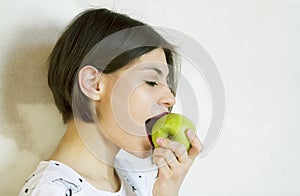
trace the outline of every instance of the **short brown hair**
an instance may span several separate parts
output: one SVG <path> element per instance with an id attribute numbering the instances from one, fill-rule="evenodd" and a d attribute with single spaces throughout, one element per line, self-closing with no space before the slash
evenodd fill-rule
<path id="1" fill-rule="evenodd" d="M 168 81 L 170 88 L 175 96 L 176 82 L 175 77 L 174 52 L 171 45 L 164 39 L 153 29 L 149 26 L 139 21 L 133 19 L 123 14 L 116 13 L 106 9 L 89 9 L 78 15 L 68 26 L 56 43 L 49 57 L 48 84 L 53 94 L 56 105 L 62 115 L 65 124 L 73 117 L 73 108 L 72 103 L 75 103 L 76 108 L 79 112 L 78 117 L 86 122 L 94 122 L 93 115 L 88 106 L 87 106 L 90 101 L 82 92 L 76 96 L 72 96 L 73 89 L 81 92 L 78 83 L 76 79 L 80 66 L 90 52 L 97 47 L 97 44 L 107 37 L 122 30 L 134 27 L 145 27 L 146 31 L 138 32 L 139 36 L 131 36 L 134 42 L 143 42 L 148 39 L 154 40 L 155 45 L 148 46 L 144 46 L 136 48 L 129 49 L 116 57 L 106 65 L 101 65 L 97 66 L 93 64 L 98 70 L 104 73 L 111 73 L 126 65 L 138 57 L 156 48 L 163 47 L 170 71 Z M 110 43 L 110 48 L 119 47 L 121 46 L 115 43 L 122 41 L 117 39 Z"/>

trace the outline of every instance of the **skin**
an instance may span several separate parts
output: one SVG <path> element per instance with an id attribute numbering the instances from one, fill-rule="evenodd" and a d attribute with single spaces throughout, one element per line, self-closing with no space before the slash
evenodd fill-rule
<path id="1" fill-rule="evenodd" d="M 126 66 L 111 74 L 101 74 L 93 66 L 86 66 L 80 70 L 78 78 L 81 90 L 84 94 L 92 100 L 96 109 L 98 120 L 95 124 L 99 125 L 99 127 L 82 122 L 78 125 L 78 121 L 73 119 L 69 121 L 66 132 L 53 155 L 49 159 L 56 160 L 65 163 L 80 174 L 95 187 L 101 190 L 116 192 L 120 189 L 120 179 L 114 171 L 113 163 L 114 157 L 121 148 L 141 158 L 150 156 L 152 149 L 145 130 L 144 123 L 148 118 L 166 111 L 175 104 L 175 99 L 167 85 L 166 80 L 168 73 L 168 68 L 163 50 L 158 48 L 138 58 Z M 179 190 L 183 180 L 192 164 L 201 151 L 202 145 L 198 137 L 192 133 L 189 137 L 191 144 L 191 148 L 187 152 L 184 145 L 170 140 L 158 138 L 157 142 L 161 146 L 153 150 L 153 162 L 159 166 L 158 177 L 154 185 L 153 191 L 153 195 L 178 195 Z M 87 131 L 98 132 L 91 137 L 84 135 Z"/>

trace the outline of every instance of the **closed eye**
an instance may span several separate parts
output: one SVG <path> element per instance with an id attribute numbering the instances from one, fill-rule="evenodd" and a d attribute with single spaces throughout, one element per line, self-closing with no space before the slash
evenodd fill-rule
<path id="1" fill-rule="evenodd" d="M 145 83 L 151 86 L 155 86 L 159 84 L 158 83 L 153 81 L 145 81 Z"/>

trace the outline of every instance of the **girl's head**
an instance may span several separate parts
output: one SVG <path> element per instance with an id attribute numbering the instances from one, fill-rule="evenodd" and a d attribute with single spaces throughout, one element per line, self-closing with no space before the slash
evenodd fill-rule
<path id="1" fill-rule="evenodd" d="M 176 77 L 177 69 L 174 58 L 173 47 L 154 30 L 150 26 L 121 14 L 115 13 L 106 9 L 92 9 L 84 12 L 74 19 L 61 36 L 54 47 L 49 59 L 48 83 L 51 89 L 57 106 L 65 123 L 75 118 L 88 123 L 100 122 L 106 132 L 114 132 L 109 138 L 118 143 L 123 147 L 120 140 L 130 137 L 135 141 L 140 135 L 145 121 L 152 116 L 171 109 L 175 102 Z M 140 145 L 145 147 L 145 140 Z"/>

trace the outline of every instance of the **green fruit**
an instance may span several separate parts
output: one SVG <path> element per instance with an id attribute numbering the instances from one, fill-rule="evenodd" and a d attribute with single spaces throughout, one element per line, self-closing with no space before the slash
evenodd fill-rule
<path id="1" fill-rule="evenodd" d="M 186 135 L 186 131 L 187 129 L 191 129 L 192 131 L 196 132 L 195 126 L 194 126 L 193 122 L 186 117 L 182 115 L 174 113 L 170 113 L 163 116 L 158 119 L 154 124 L 152 128 L 152 140 L 153 144 L 155 147 L 159 147 L 159 146 L 156 141 L 157 137 L 168 138 L 171 140 L 178 142 L 182 144 L 186 147 L 188 151 L 190 147 L 190 143 L 189 140 Z"/>

